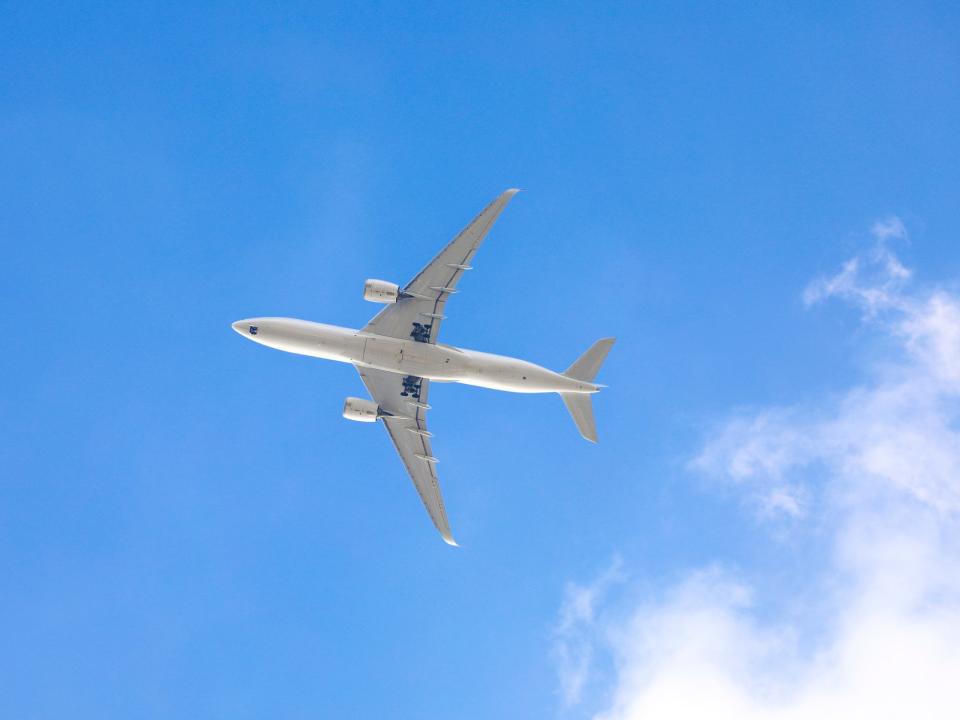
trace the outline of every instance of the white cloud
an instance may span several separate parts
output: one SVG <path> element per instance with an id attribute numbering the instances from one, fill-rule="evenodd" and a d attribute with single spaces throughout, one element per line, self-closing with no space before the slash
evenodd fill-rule
<path id="1" fill-rule="evenodd" d="M 908 236 L 905 226 L 901 219 L 895 216 L 876 221 L 871 228 L 871 233 L 878 241 L 883 242 L 891 239 L 906 240 Z"/>
<path id="2" fill-rule="evenodd" d="M 590 677 L 591 656 L 604 652 L 613 664 L 612 691 L 599 718 L 937 718 L 960 716 L 960 298 L 943 290 L 911 287 L 911 274 L 887 246 L 887 241 L 907 238 L 903 224 L 894 217 L 873 226 L 877 246 L 845 264 L 836 275 L 813 282 L 803 295 L 809 305 L 835 297 L 860 307 L 865 322 L 888 340 L 884 356 L 872 358 L 859 385 L 809 406 L 764 408 L 737 414 L 716 428 L 690 467 L 739 488 L 770 522 L 806 521 L 829 529 L 830 551 L 808 583 L 817 606 L 792 613 L 757 603 L 748 583 L 724 570 L 697 571 L 667 594 L 616 619 L 594 595 L 580 628 L 580 647 L 591 648 L 578 675 Z"/>
<path id="3" fill-rule="evenodd" d="M 623 580 L 621 559 L 615 557 L 610 566 L 591 584 L 585 586 L 570 582 L 566 586 L 558 623 L 554 630 L 555 641 L 554 654 L 558 668 L 561 694 L 565 705 L 569 706 L 580 702 L 583 690 L 590 677 L 594 651 L 593 625 L 595 620 L 595 608 L 602 601 L 612 585 Z"/>
<path id="4" fill-rule="evenodd" d="M 906 268 L 889 248 L 888 240 L 907 240 L 907 234 L 902 222 L 894 217 L 875 223 L 870 231 L 877 242 L 871 251 L 862 256 L 848 260 L 837 274 L 826 278 L 820 278 L 810 284 L 803 293 L 804 302 L 809 306 L 831 297 L 838 297 L 854 302 L 870 317 L 879 311 L 895 309 L 904 299 L 900 291 L 911 276 L 910 270 Z"/>
<path id="5" fill-rule="evenodd" d="M 960 298 L 941 290 L 911 290 L 907 284 L 911 274 L 881 240 L 891 236 L 889 230 L 875 233 L 880 241 L 867 255 L 847 261 L 837 275 L 813 282 L 804 294 L 810 303 L 836 297 L 860 306 L 864 320 L 893 341 L 892 356 L 881 358 L 864 384 L 851 388 L 839 398 L 823 400 L 817 407 L 769 408 L 738 416 L 722 425 L 690 465 L 703 473 L 736 481 L 758 493 L 760 504 L 799 515 L 811 488 L 805 482 L 807 468 L 817 468 L 835 503 L 841 493 L 858 503 L 885 491 L 903 491 L 941 511 L 960 511 L 960 436 L 958 430 L 960 387 Z M 898 219 L 885 221 L 885 227 L 901 227 Z"/>

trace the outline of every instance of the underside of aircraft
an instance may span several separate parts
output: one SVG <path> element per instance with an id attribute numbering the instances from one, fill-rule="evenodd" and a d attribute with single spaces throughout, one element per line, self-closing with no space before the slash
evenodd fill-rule
<path id="1" fill-rule="evenodd" d="M 254 342 L 286 351 L 354 364 L 372 400 L 348 397 L 343 408 L 344 418 L 364 422 L 380 422 L 384 425 L 438 531 L 447 543 L 455 546 L 442 496 L 427 421 L 431 382 L 456 382 L 518 393 L 558 392 L 582 437 L 594 443 L 597 439 L 591 396 L 604 386 L 593 382 L 615 339 L 606 337 L 596 342 L 566 370 L 559 373 L 522 360 L 439 344 L 438 337 L 449 297 L 455 293 L 460 279 L 469 269 L 477 250 L 503 209 L 519 190 L 510 189 L 496 198 L 403 288 L 384 280 L 368 279 L 364 287 L 364 299 L 386 305 L 365 327 L 356 330 L 289 318 L 253 318 L 232 323 L 235 330 Z"/>

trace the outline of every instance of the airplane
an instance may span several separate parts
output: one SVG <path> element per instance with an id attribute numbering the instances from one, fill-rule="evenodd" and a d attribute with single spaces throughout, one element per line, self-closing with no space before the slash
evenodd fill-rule
<path id="1" fill-rule="evenodd" d="M 433 522 L 445 542 L 455 547 L 443 500 L 426 419 L 430 382 L 452 382 L 517 393 L 558 393 L 582 436 L 597 443 L 591 396 L 605 386 L 593 382 L 615 339 L 611 337 L 598 340 L 562 374 L 523 360 L 450 346 L 437 342 L 446 304 L 464 273 L 472 269 L 470 263 L 498 216 L 518 191 L 510 188 L 497 197 L 401 290 L 398 285 L 380 279 L 366 279 L 363 294 L 365 300 L 386 305 L 366 326 L 358 330 L 285 317 L 258 317 L 233 322 L 232 329 L 251 341 L 287 352 L 353 364 L 373 400 L 348 396 L 343 407 L 343 418 L 368 423 L 383 422 Z"/>

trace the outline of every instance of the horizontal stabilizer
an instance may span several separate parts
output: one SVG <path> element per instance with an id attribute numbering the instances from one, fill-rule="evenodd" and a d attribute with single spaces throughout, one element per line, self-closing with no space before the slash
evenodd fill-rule
<path id="1" fill-rule="evenodd" d="M 598 441 L 592 405 L 592 395 L 587 393 L 560 393 L 565 405 L 582 436 L 586 439 L 594 443 Z"/>
<path id="2" fill-rule="evenodd" d="M 565 376 L 584 381 L 592 382 L 615 341 L 613 337 L 598 340 L 574 363 L 563 373 Z"/>

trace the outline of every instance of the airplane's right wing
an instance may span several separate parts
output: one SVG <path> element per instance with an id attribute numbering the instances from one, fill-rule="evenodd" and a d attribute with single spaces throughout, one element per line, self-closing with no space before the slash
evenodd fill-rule
<path id="1" fill-rule="evenodd" d="M 445 542 L 451 545 L 457 545 L 452 536 L 447 518 L 435 465 L 437 461 L 432 453 L 429 433 L 426 426 L 426 414 L 429 379 L 355 366 L 372 398 L 384 413 L 381 418 L 417 490 L 426 509 Z"/>

